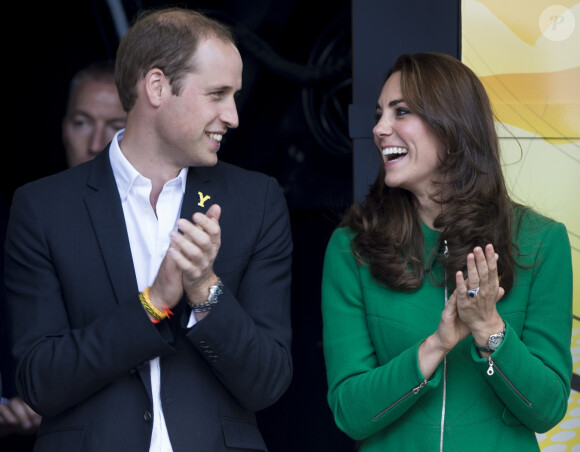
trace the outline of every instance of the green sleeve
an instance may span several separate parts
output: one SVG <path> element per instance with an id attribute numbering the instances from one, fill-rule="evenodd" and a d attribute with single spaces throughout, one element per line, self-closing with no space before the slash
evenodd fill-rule
<path id="1" fill-rule="evenodd" d="M 359 267 L 351 251 L 349 235 L 345 229 L 338 229 L 333 235 L 327 248 L 324 264 L 322 287 L 323 340 L 329 389 L 328 401 L 338 427 L 354 439 L 363 439 L 381 430 L 399 418 L 420 399 L 423 394 L 439 384 L 442 372 L 439 368 L 426 385 L 422 386 L 424 379 L 418 364 L 418 354 L 419 342 L 383 365 L 379 365 L 367 324 L 364 291 Z M 420 391 L 412 391 L 421 386 Z"/>
<path id="2" fill-rule="evenodd" d="M 509 297 L 527 298 L 516 302 L 525 304 L 525 315 L 521 322 L 515 320 L 510 324 L 511 313 L 505 310 L 503 317 L 507 325 L 505 340 L 492 357 L 496 371 L 486 379 L 506 407 L 504 421 L 512 417 L 535 432 L 544 432 L 555 426 L 564 416 L 567 410 L 572 368 L 570 345 L 572 322 L 572 274 L 571 251 L 567 233 L 563 224 L 533 216 L 536 220 L 522 226 L 519 243 L 523 256 L 523 262 L 531 268 L 518 269 L 518 278 Z M 489 363 L 478 355 L 473 347 L 472 355 L 483 372 L 489 370 Z M 505 303 L 511 303 L 506 296 Z"/>

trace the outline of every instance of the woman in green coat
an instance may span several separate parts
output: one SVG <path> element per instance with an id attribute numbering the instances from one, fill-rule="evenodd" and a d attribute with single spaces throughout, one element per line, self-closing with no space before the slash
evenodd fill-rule
<path id="1" fill-rule="evenodd" d="M 454 58 L 442 54 L 428 53 L 401 56 L 387 76 L 378 101 L 374 138 L 382 159 L 379 175 L 363 203 L 353 205 L 330 240 L 325 257 L 322 288 L 323 336 L 329 388 L 328 400 L 338 427 L 360 443 L 363 452 L 378 451 L 539 451 L 534 432 L 545 432 L 557 424 L 566 414 L 572 370 L 570 347 L 572 316 L 572 278 L 570 246 L 565 226 L 513 202 L 508 195 L 500 166 L 499 147 L 491 108 L 483 86 L 470 69 Z"/>

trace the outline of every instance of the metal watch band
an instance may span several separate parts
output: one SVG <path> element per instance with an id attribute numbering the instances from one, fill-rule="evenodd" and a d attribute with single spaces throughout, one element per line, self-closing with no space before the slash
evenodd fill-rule
<path id="1" fill-rule="evenodd" d="M 504 328 L 498 334 L 493 334 L 489 337 L 488 342 L 485 346 L 481 346 L 477 344 L 474 339 L 474 344 L 476 348 L 480 351 L 485 352 L 492 352 L 496 350 L 503 341 L 503 339 L 505 336 L 506 329 L 504 325 Z"/>
<path id="2" fill-rule="evenodd" d="M 212 309 L 213 306 L 218 303 L 220 295 L 223 293 L 223 285 L 221 280 L 218 276 L 217 284 L 210 286 L 208 297 L 205 303 L 198 304 L 194 304 L 190 303 L 190 306 L 193 311 L 197 313 L 206 312 Z"/>

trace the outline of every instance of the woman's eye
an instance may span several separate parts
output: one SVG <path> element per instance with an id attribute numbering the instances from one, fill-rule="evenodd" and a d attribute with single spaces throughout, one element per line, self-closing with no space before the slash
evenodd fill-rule
<path id="1" fill-rule="evenodd" d="M 382 116 L 382 112 L 376 112 L 374 116 L 374 119 L 375 123 L 378 123 Z"/>
<path id="2" fill-rule="evenodd" d="M 406 109 L 408 108 L 398 107 L 396 110 L 396 114 L 399 118 L 400 117 L 410 113 L 410 110 Z"/>

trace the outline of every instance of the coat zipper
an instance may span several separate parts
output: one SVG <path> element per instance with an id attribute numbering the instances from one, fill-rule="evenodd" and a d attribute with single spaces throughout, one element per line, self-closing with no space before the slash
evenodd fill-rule
<path id="1" fill-rule="evenodd" d="M 489 367 L 487 371 L 487 375 L 492 376 L 497 371 L 504 380 L 517 395 L 529 406 L 533 405 L 511 382 L 505 375 L 497 366 L 490 356 L 487 358 L 489 365 Z M 494 370 L 495 367 L 495 372 Z"/>
<path id="2" fill-rule="evenodd" d="M 446 378 L 447 374 L 447 361 L 445 355 L 443 363 L 443 391 L 442 410 L 440 430 L 440 452 L 443 452 L 444 438 L 445 416 L 446 406 L 447 384 Z M 445 306 L 448 300 L 447 277 L 447 261 L 449 252 L 447 244 L 447 240 L 444 240 L 444 249 L 443 253 L 444 259 L 444 304 Z"/>
<path id="3" fill-rule="evenodd" d="M 443 443 L 445 419 L 446 399 L 447 386 L 446 382 L 447 364 L 446 356 L 443 362 L 443 396 L 442 411 L 440 433 L 440 452 L 443 452 Z M 384 410 L 373 417 L 374 422 L 379 419 L 384 415 L 411 395 L 416 395 L 427 385 L 427 380 L 424 380 L 420 385 L 408 392 Z M 445 262 L 444 269 L 444 277 L 445 281 L 444 288 L 444 303 L 446 304 L 448 300 L 447 277 L 447 267 L 446 267 L 448 255 L 449 254 L 446 240 L 444 240 L 444 251 L 443 253 Z"/>
<path id="4" fill-rule="evenodd" d="M 424 380 L 420 385 L 414 388 L 408 392 L 384 410 L 379 413 L 375 416 L 373 418 L 374 422 L 375 421 L 379 419 L 385 414 L 393 408 L 402 402 L 408 397 L 413 394 L 413 395 L 417 395 L 423 387 L 427 384 L 427 380 Z"/>

